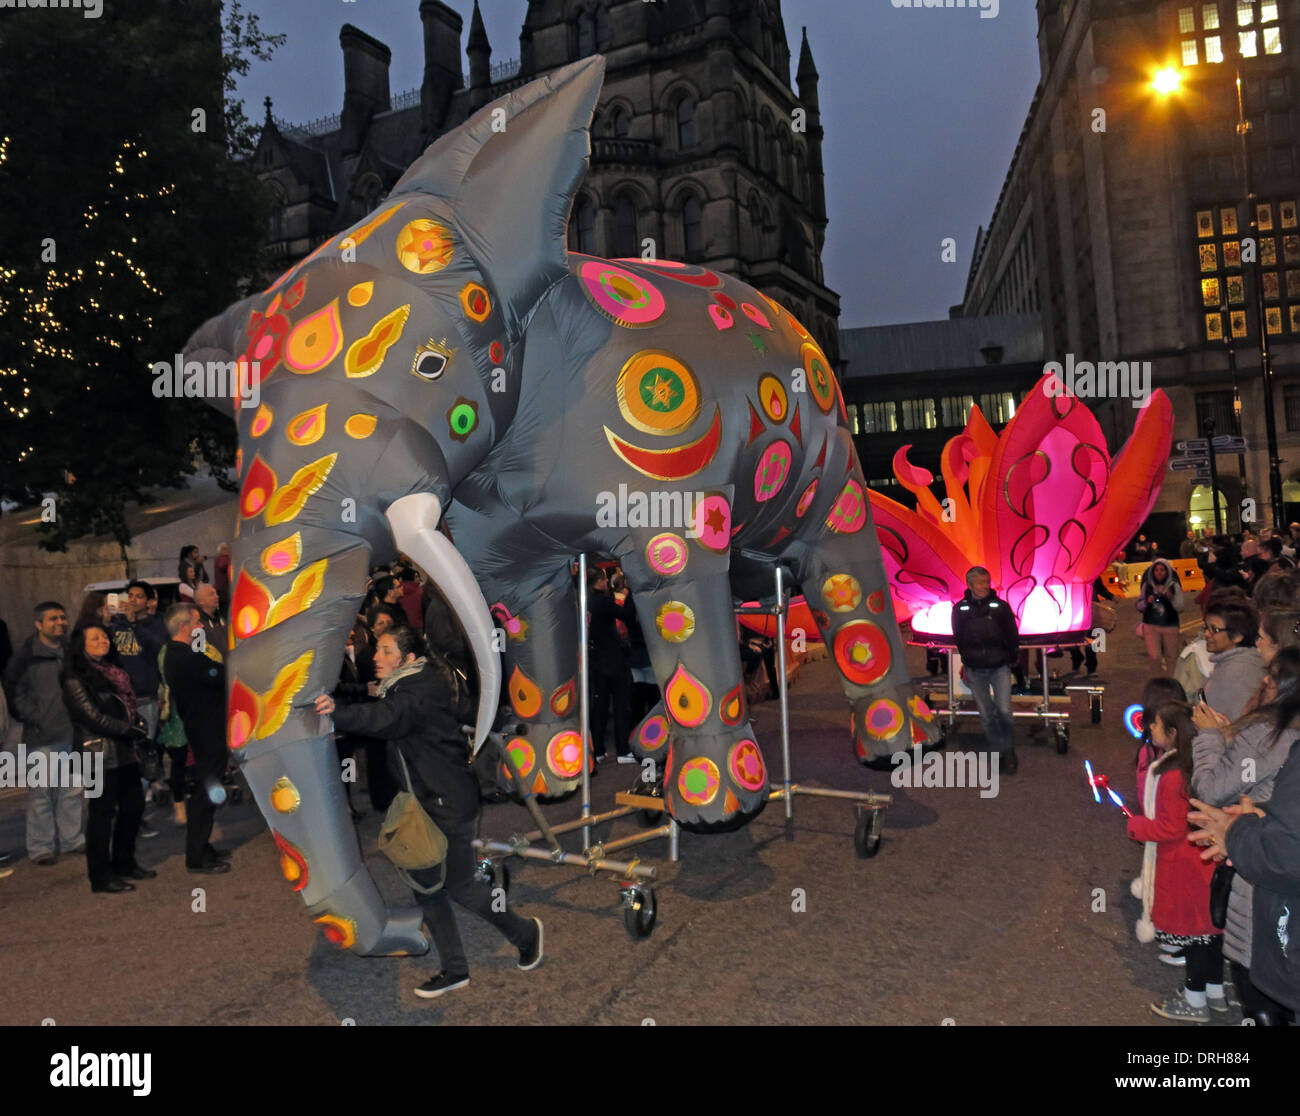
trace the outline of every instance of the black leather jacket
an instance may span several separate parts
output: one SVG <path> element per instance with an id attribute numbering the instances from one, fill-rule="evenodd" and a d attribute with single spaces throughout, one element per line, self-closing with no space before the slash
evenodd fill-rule
<path id="1" fill-rule="evenodd" d="M 110 770 L 137 763 L 136 744 L 146 738 L 143 730 L 132 724 L 122 698 L 106 679 L 68 673 L 62 677 L 63 699 L 73 724 L 75 748 L 79 750 L 87 739 L 107 738 L 113 742 L 105 751 L 105 769 Z"/>
<path id="2" fill-rule="evenodd" d="M 991 669 L 1014 664 L 1018 656 L 1019 638 L 1016 622 L 1010 606 L 992 591 L 983 600 L 977 600 L 968 588 L 963 597 L 953 605 L 952 624 L 957 649 L 965 665 L 973 669 Z"/>

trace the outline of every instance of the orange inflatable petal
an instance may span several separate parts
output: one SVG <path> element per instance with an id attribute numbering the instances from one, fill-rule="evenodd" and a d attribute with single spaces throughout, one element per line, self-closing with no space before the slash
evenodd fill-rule
<path id="1" fill-rule="evenodd" d="M 311 606 L 320 597 L 328 564 L 328 559 L 322 559 L 306 568 L 296 576 L 290 589 L 276 600 L 272 606 L 265 626 L 268 628 L 302 612 Z"/>
<path id="2" fill-rule="evenodd" d="M 231 594 L 230 609 L 231 625 L 238 639 L 246 639 L 263 628 L 273 601 L 272 595 L 262 583 L 242 567 Z"/>
<path id="3" fill-rule="evenodd" d="M 261 512 L 276 489 L 277 481 L 275 473 L 259 454 L 255 454 L 241 489 L 240 502 L 240 513 L 243 518 L 251 518 Z"/>
<path id="4" fill-rule="evenodd" d="M 302 544 L 300 532 L 295 532 L 286 538 L 263 549 L 260 558 L 261 567 L 268 575 L 277 576 L 290 572 L 297 567 L 301 560 Z"/>
<path id="5" fill-rule="evenodd" d="M 266 506 L 265 519 L 266 526 L 274 526 L 291 520 L 299 514 L 308 499 L 324 484 L 338 457 L 338 453 L 332 453 L 300 468 L 289 482 L 275 491 Z"/>
<path id="6" fill-rule="evenodd" d="M 265 739 L 282 727 L 290 711 L 292 700 L 305 685 L 315 652 L 309 650 L 279 671 L 271 688 L 265 694 L 263 700 L 263 716 L 255 734 L 258 739 Z"/>
<path id="7" fill-rule="evenodd" d="M 516 665 L 509 682 L 509 695 L 512 706 L 516 714 L 523 719 L 530 719 L 540 713 L 543 697 L 541 689 Z"/>

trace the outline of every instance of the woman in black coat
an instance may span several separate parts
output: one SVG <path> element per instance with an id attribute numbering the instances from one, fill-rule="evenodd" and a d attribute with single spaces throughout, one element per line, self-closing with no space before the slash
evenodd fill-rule
<path id="1" fill-rule="evenodd" d="M 330 695 L 322 694 L 315 701 L 316 712 L 333 715 L 336 730 L 389 740 L 391 769 L 401 781 L 404 760 L 411 790 L 448 839 L 444 886 L 431 895 L 416 894 L 425 911 L 443 969 L 415 990 L 418 997 L 432 998 L 469 983 L 468 967 L 451 900 L 494 925 L 519 951 L 519 969 L 532 970 L 542 961 L 542 924 L 539 919 L 525 920 L 494 899 L 492 889 L 477 876 L 473 845 L 480 808 L 479 785 L 469 764 L 467 742 L 460 726 L 472 720 L 474 711 L 450 667 L 434 655 L 425 659 L 421 638 L 407 627 L 386 631 L 377 642 L 374 667 L 379 683 L 376 702 L 338 706 Z M 421 886 L 433 886 L 442 876 L 442 869 L 410 873 Z"/>
<path id="2" fill-rule="evenodd" d="M 135 890 L 127 880 L 152 879 L 157 873 L 136 863 L 135 845 L 144 809 L 144 797 L 136 747 L 148 739 L 143 720 L 136 716 L 136 699 L 125 671 L 119 664 L 108 632 L 96 623 L 74 629 L 71 637 L 67 663 L 61 677 L 63 698 L 74 727 L 74 748 L 85 756 L 93 751 L 82 746 L 88 740 L 103 740 L 104 767 L 101 794 L 89 799 L 86 845 L 87 865 L 92 891 L 116 893 Z"/>

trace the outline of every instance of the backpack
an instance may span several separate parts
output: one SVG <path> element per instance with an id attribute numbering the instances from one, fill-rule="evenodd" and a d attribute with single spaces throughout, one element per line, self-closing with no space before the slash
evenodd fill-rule
<path id="1" fill-rule="evenodd" d="M 156 737 L 157 742 L 165 748 L 172 749 L 185 749 L 188 743 L 183 724 L 179 715 L 172 706 L 169 687 L 164 670 L 164 661 L 167 649 L 167 644 L 159 650 L 157 662 L 159 674 L 158 704 L 159 708 L 159 726 Z"/>

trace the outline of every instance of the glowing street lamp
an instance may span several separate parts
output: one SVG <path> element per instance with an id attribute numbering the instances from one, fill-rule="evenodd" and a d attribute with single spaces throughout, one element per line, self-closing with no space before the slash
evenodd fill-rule
<path id="1" fill-rule="evenodd" d="M 1152 79 L 1151 86 L 1158 95 L 1166 97 L 1177 93 L 1181 86 L 1181 73 L 1175 68 L 1164 68 L 1157 72 Z"/>

